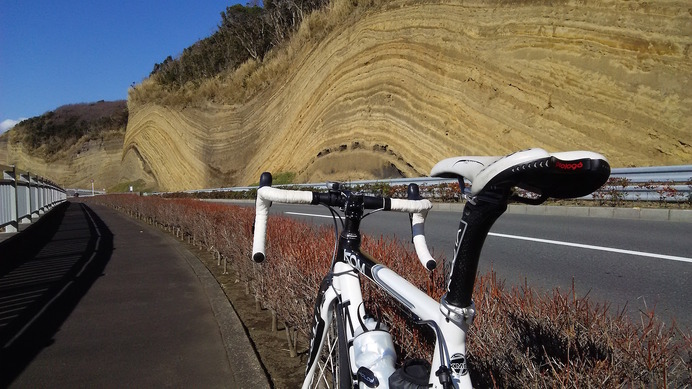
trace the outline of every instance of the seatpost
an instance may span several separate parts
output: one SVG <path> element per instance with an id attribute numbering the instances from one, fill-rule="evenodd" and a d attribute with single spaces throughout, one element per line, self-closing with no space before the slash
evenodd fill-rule
<path id="1" fill-rule="evenodd" d="M 465 308 L 471 305 L 474 286 L 479 259 L 484 242 L 491 227 L 507 208 L 507 201 L 504 195 L 490 197 L 480 196 L 468 201 L 464 208 L 456 240 L 454 260 L 446 297 L 447 303 L 456 307 Z"/>

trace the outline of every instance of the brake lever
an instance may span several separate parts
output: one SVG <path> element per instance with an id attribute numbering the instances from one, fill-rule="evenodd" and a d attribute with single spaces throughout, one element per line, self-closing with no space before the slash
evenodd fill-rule
<path id="1" fill-rule="evenodd" d="M 419 191 L 419 187 L 416 183 L 412 183 L 408 185 L 407 192 L 407 199 L 410 200 L 421 200 L 421 197 Z M 411 233 L 411 243 L 413 243 L 413 213 L 408 213 L 410 225 Z"/>

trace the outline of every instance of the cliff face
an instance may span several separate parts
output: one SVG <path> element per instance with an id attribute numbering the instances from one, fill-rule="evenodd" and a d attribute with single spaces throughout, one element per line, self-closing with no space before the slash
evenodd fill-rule
<path id="1" fill-rule="evenodd" d="M 131 106 L 123 154 L 142 159 L 162 189 L 173 190 L 256 183 L 261 171 L 294 172 L 298 181 L 338 180 L 393 176 L 426 176 L 433 164 L 442 158 L 459 155 L 498 155 L 529 147 L 542 147 L 552 151 L 586 149 L 604 153 L 614 167 L 692 163 L 692 9 L 688 1 L 629 2 L 615 1 L 445 1 L 425 4 L 395 0 L 331 31 L 324 40 L 308 43 L 292 57 L 289 70 L 245 104 L 231 106 L 208 103 L 185 108 L 169 108 L 152 104 Z"/>
<path id="2" fill-rule="evenodd" d="M 48 161 L 35 155 L 25 149 L 21 143 L 12 143 L 9 136 L 0 137 L 0 162 L 4 164 L 12 164 L 24 171 L 28 171 L 35 175 L 43 176 L 57 183 L 65 188 L 76 188 L 89 189 L 93 180 L 96 190 L 110 189 L 120 183 L 126 183 L 141 180 L 143 186 L 155 189 L 156 183 L 152 176 L 145 172 L 145 168 L 133 152 L 123 158 L 123 134 L 118 134 L 107 134 L 104 138 L 78 142 L 62 152 L 60 158 Z"/>

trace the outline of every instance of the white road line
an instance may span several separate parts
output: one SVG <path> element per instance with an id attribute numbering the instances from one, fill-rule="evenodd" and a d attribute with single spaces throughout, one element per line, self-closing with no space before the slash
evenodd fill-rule
<path id="1" fill-rule="evenodd" d="M 543 243 L 580 248 L 617 253 L 663 259 L 692 263 L 692 258 L 668 255 L 621 249 L 607 247 L 551 240 L 513 235 L 511 235 L 491 232 L 487 235 L 505 238 Z M 329 215 L 321 215 L 305 213 L 289 212 L 285 212 L 285 214 L 314 217 L 327 218 L 333 218 Z"/>
<path id="2" fill-rule="evenodd" d="M 322 215 L 305 213 L 291 212 L 284 212 L 285 214 L 301 216 L 305 216 L 323 218 L 330 218 L 331 220 L 332 216 L 330 215 Z"/>
<path id="3" fill-rule="evenodd" d="M 671 260 L 692 263 L 692 258 L 659 254 L 646 252 L 613 248 L 601 246 L 590 245 L 543 239 L 520 236 L 496 233 L 488 233 L 488 235 L 505 238 L 530 241 L 542 243 L 559 245 L 603 251 L 640 256 Z"/>

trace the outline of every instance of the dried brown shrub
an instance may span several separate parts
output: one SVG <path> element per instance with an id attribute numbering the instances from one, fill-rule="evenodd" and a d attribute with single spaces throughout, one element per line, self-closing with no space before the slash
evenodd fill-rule
<path id="1" fill-rule="evenodd" d="M 474 384 L 480 387 L 596 387 L 600 388 L 623 387 L 690 387 L 692 348 L 691 335 L 660 321 L 652 311 L 642 314 L 640 322 L 632 322 L 624 312 L 612 314 L 607 305 L 595 304 L 585 297 L 576 297 L 574 291 L 539 294 L 527 285 L 508 288 L 491 272 L 478 278 L 474 295 L 478 315 L 469 335 L 469 363 Z M 227 257 L 240 277 L 253 283 L 254 289 L 262 303 L 273 310 L 290 326 L 307 335 L 311 324 L 312 310 L 318 286 L 330 263 L 334 242 L 333 232 L 326 228 L 317 228 L 283 217 L 271 217 L 268 230 L 267 261 L 260 265 L 253 265 L 250 256 L 254 210 L 248 207 L 210 205 L 196 200 L 149 198 L 130 195 L 113 195 L 92 199 L 186 236 L 194 236 L 199 245 L 218 245 L 220 253 Z M 372 312 L 392 326 L 392 333 L 400 349 L 400 357 L 428 357 L 431 353 L 431 335 L 425 328 L 414 325 L 395 302 L 365 281 L 364 295 Z M 413 251 L 404 243 L 388 239 L 373 239 L 365 237 L 363 249 L 434 297 L 439 298 L 444 291 L 445 280 L 444 271 L 427 272 L 418 264 Z"/>

